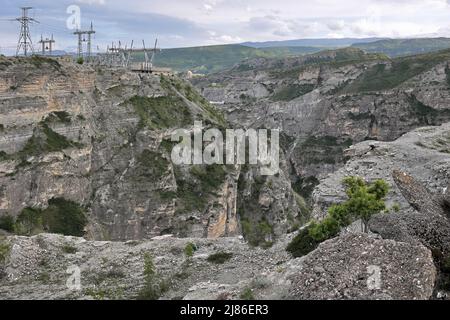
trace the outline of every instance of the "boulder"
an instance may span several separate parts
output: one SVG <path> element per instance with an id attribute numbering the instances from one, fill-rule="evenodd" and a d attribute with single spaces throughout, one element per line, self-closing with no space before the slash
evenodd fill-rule
<path id="1" fill-rule="evenodd" d="M 302 300 L 330 300 L 373 299 L 416 300 L 429 299 L 432 295 L 434 288 L 436 272 L 431 253 L 427 248 L 420 244 L 401 243 L 390 240 L 382 240 L 366 234 L 348 234 L 329 240 L 321 244 L 318 249 L 301 259 L 301 266 L 296 273 L 290 276 L 291 284 L 289 291 L 290 298 Z"/>

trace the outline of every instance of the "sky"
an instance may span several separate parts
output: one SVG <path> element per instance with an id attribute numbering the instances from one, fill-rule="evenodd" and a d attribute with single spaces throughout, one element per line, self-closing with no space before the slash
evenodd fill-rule
<path id="1" fill-rule="evenodd" d="M 30 16 L 41 22 L 31 24 L 31 36 L 36 47 L 42 33 L 44 37 L 53 34 L 56 41 L 56 50 L 76 51 L 77 38 L 73 33 L 78 21 L 72 13 L 77 13 L 79 7 L 81 28 L 86 30 L 92 21 L 96 32 L 93 46 L 103 52 L 111 42 L 129 44 L 134 38 L 136 48 L 144 40 L 149 47 L 157 37 L 161 48 L 167 48 L 238 43 L 249 41 L 287 40 L 304 38 L 381 37 L 402 38 L 409 37 L 450 36 L 450 0 L 275 0 L 57 0 L 0 0 L 0 53 L 7 54 L 14 53 L 19 34 L 19 22 L 10 20 L 20 16 L 20 6 L 31 6 Z"/>

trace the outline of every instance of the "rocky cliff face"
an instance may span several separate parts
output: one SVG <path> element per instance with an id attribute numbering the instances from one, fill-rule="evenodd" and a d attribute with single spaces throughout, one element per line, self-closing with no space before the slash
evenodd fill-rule
<path id="1" fill-rule="evenodd" d="M 117 69 L 98 69 L 39 58 L 0 60 L 0 215 L 19 216 L 26 207 L 46 208 L 55 197 L 70 200 L 88 213 L 89 222 L 85 239 L 44 233 L 30 237 L 0 235 L 0 297 L 4 299 L 114 299 L 153 298 L 172 299 L 427 299 L 439 296 L 435 291 L 438 281 L 448 285 L 442 265 L 448 252 L 448 200 L 450 124 L 424 127 L 402 134 L 415 127 L 446 122 L 448 115 L 447 53 L 437 54 L 426 60 L 390 60 L 352 50 L 328 52 L 296 59 L 250 61 L 220 76 L 212 76 L 195 84 L 212 100 L 225 100 L 223 107 L 234 127 L 282 128 L 281 171 L 276 176 L 261 177 L 254 166 L 204 166 L 174 165 L 171 160 L 171 132 L 178 127 L 192 130 L 193 120 L 202 120 L 206 126 L 223 129 L 226 125 L 221 113 L 214 108 L 187 83 L 177 78 L 132 73 Z M 311 196 L 312 216 L 321 219 L 330 205 L 345 200 L 341 180 L 347 176 L 360 176 L 368 180 L 384 178 L 392 187 L 387 199 L 391 214 L 376 216 L 370 223 L 372 234 L 362 234 L 352 226 L 302 258 L 292 259 L 285 250 L 292 237 L 288 232 L 308 221 L 308 208 L 299 193 Z M 79 275 L 80 287 L 73 286 L 71 275 Z M 416 180 L 407 175 L 391 174 L 395 172 L 410 172 Z M 381 84 L 375 80 L 383 75 Z"/>
<path id="2" fill-rule="evenodd" d="M 300 192 L 307 197 L 318 180 L 341 167 L 345 160 L 344 150 L 353 144 L 366 140 L 392 141 L 415 128 L 428 125 L 438 125 L 450 119 L 450 110 L 447 102 L 450 97 L 448 77 L 448 63 L 450 56 L 448 52 L 391 60 L 379 55 L 368 55 L 357 49 L 343 49 L 304 57 L 275 60 L 252 60 L 237 66 L 230 71 L 195 80 L 195 84 L 209 100 L 222 103 L 217 105 L 227 114 L 228 119 L 237 125 L 248 127 L 280 128 L 284 135 L 284 148 L 293 173 L 292 181 Z"/>
<path id="3" fill-rule="evenodd" d="M 2 58 L 0 66 L 0 214 L 18 216 L 25 207 L 45 208 L 51 198 L 60 197 L 74 201 L 86 209 L 89 216 L 87 237 L 95 239 L 116 240 L 142 239 L 165 234 L 213 238 L 241 234 L 239 213 L 237 207 L 238 181 L 242 175 L 238 166 L 177 166 L 172 163 L 170 155 L 174 143 L 170 142 L 172 130 L 181 128 L 191 130 L 195 120 L 202 120 L 206 127 L 224 128 L 226 124 L 221 113 L 217 111 L 187 83 L 177 78 L 134 73 L 119 69 L 99 69 L 73 64 L 61 64 L 55 60 L 34 57 L 30 59 L 12 59 Z M 301 212 L 295 202 L 289 184 L 280 189 L 268 190 L 267 222 L 270 226 L 266 236 L 283 233 Z M 286 222 L 288 210 L 292 221 Z"/>

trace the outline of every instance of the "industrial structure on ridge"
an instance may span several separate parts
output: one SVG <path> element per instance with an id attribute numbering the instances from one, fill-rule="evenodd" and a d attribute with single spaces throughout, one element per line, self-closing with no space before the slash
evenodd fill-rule
<path id="1" fill-rule="evenodd" d="M 135 72 L 149 73 L 168 74 L 172 72 L 170 68 L 160 68 L 154 67 L 153 63 L 156 53 L 162 51 L 157 46 L 159 41 L 156 39 L 153 48 L 146 47 L 145 41 L 142 39 L 142 47 L 134 47 L 134 41 L 131 41 L 130 46 L 124 45 L 119 41 L 117 46 L 114 42 L 110 46 L 108 45 L 105 52 L 101 54 L 98 45 L 96 54 L 92 53 L 93 42 L 92 42 L 95 32 L 92 21 L 89 29 L 85 30 L 78 29 L 72 33 L 77 37 L 77 52 L 75 56 L 71 55 L 54 55 L 55 40 L 53 34 L 49 37 L 42 37 L 38 42 L 40 46 L 40 50 L 36 51 L 33 44 L 29 25 L 40 22 L 29 16 L 29 12 L 33 7 L 21 7 L 22 16 L 12 20 L 20 22 L 20 31 L 16 51 L 16 56 L 27 56 L 34 55 L 51 56 L 57 58 L 65 58 L 70 57 L 73 59 L 67 59 L 75 61 L 81 64 L 84 63 L 114 68 L 125 68 Z M 142 55 L 141 62 L 132 62 L 136 55 Z"/>

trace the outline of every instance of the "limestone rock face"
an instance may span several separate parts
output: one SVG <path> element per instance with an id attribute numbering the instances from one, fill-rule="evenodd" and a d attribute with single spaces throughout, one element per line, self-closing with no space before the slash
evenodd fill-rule
<path id="1" fill-rule="evenodd" d="M 0 190 L 0 215 L 8 214 L 17 217 L 25 207 L 45 208 L 49 200 L 56 197 L 62 197 L 76 202 L 88 210 L 89 220 L 86 236 L 91 239 L 104 240 L 146 239 L 170 233 L 182 237 L 201 237 L 214 238 L 241 234 L 238 204 L 240 170 L 239 166 L 224 166 L 209 171 L 205 166 L 175 166 L 171 160 L 171 134 L 176 129 L 192 130 L 194 120 L 202 120 L 205 127 L 223 128 L 227 126 L 222 114 L 201 97 L 190 84 L 177 78 L 135 73 L 122 69 L 100 68 L 60 62 L 45 58 L 0 58 Z M 268 222 L 276 230 L 284 230 L 287 212 L 294 217 L 303 214 L 294 201 L 284 201 L 286 193 L 290 200 L 294 198 L 289 179 L 289 173 L 286 168 L 280 179 L 285 188 L 268 193 L 272 206 L 267 208 Z M 53 140 L 49 146 L 44 144 L 49 134 Z"/>
<path id="2" fill-rule="evenodd" d="M 231 70 L 192 80 L 207 100 L 225 103 L 216 105 L 226 113 L 228 119 L 237 126 L 250 127 L 280 128 L 286 138 L 283 148 L 286 152 L 288 163 L 292 166 L 293 180 L 305 188 L 305 178 L 314 177 L 320 180 L 341 167 L 346 159 L 344 152 L 349 146 L 367 140 L 391 141 L 416 128 L 431 125 L 439 125 L 450 120 L 450 111 L 448 103 L 450 96 L 445 72 L 448 62 L 448 55 L 439 59 L 437 63 L 390 87 L 378 89 L 375 80 L 372 76 L 378 69 L 395 70 L 393 61 L 377 56 L 368 56 L 358 50 L 346 49 L 336 51 L 275 60 L 259 59 L 244 62 Z M 361 79 L 368 80 L 361 87 L 360 83 Z M 265 88 L 266 95 L 261 94 L 261 87 Z M 417 65 L 424 63 L 419 59 Z M 398 78 L 403 77 L 400 71 Z"/>
<path id="3" fill-rule="evenodd" d="M 431 253 L 428 249 L 421 245 L 414 245 L 373 238 L 364 234 L 348 234 L 338 238 L 327 241 L 320 245 L 318 249 L 302 259 L 299 263 L 301 265 L 296 274 L 290 276 L 292 283 L 289 291 L 293 298 L 298 299 L 328 300 L 333 299 L 395 299 L 418 300 L 429 299 L 432 295 L 436 276 L 436 272 Z"/>
<path id="4" fill-rule="evenodd" d="M 433 195 L 418 181 L 411 176 L 404 172 L 394 171 L 393 176 L 395 181 L 405 198 L 417 211 L 410 213 L 398 213 L 386 215 L 378 215 L 372 218 L 370 222 L 370 229 L 387 239 L 393 239 L 397 241 L 408 242 L 420 242 L 434 251 L 435 255 L 438 260 L 442 257 L 450 253 L 450 222 L 447 217 L 447 210 L 445 210 L 445 201 L 442 201 L 442 197 Z"/>
<path id="5" fill-rule="evenodd" d="M 411 173 L 428 191 L 426 191 L 434 196 L 426 197 L 421 207 L 436 206 L 435 195 L 442 195 L 447 186 L 450 179 L 450 158 L 448 153 L 442 151 L 437 141 L 441 141 L 443 148 L 450 145 L 450 124 L 446 124 L 436 127 L 426 127 L 414 130 L 391 142 L 367 141 L 354 145 L 345 152 L 348 159 L 344 167 L 331 174 L 320 182 L 313 192 L 314 205 L 313 214 L 316 218 L 324 217 L 330 204 L 342 202 L 345 198 L 344 190 L 341 181 L 347 176 L 359 176 L 369 181 L 384 179 L 389 183 L 391 189 L 387 197 L 387 205 L 392 214 L 396 212 L 391 208 L 398 204 L 399 213 L 414 213 L 418 204 L 414 208 L 405 198 L 402 192 L 395 182 L 392 172 L 398 170 Z"/>

